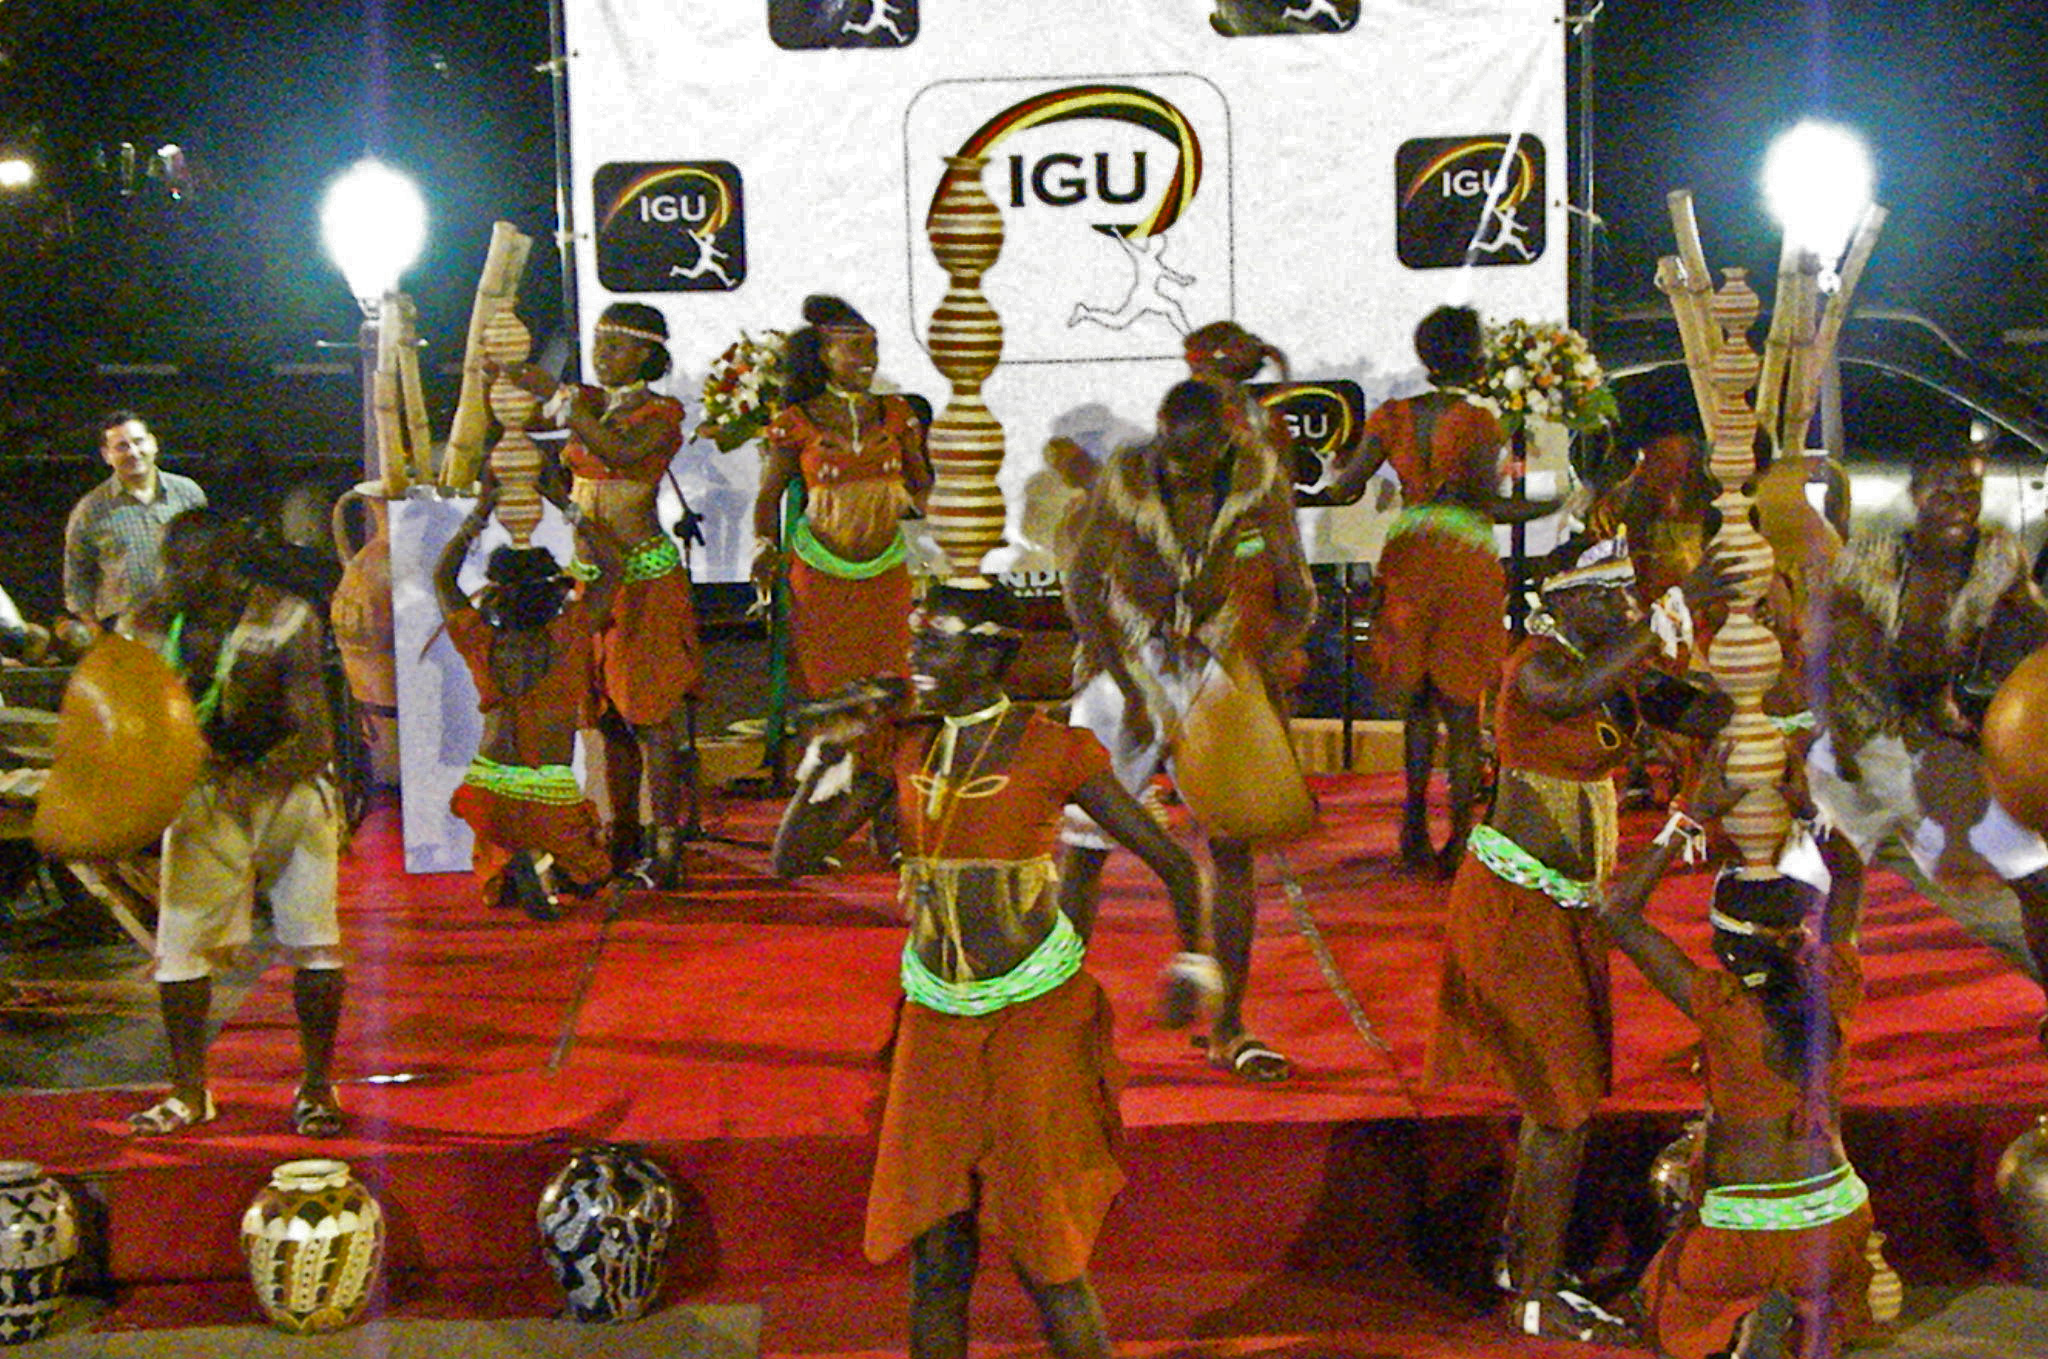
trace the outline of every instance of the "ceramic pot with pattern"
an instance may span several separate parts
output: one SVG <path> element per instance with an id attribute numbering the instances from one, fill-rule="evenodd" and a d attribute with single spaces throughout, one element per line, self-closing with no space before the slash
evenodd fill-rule
<path id="1" fill-rule="evenodd" d="M 339 1330 L 361 1319 L 381 1265 L 386 1230 L 381 1207 L 343 1161 L 310 1158 L 280 1164 L 242 1216 L 240 1240 L 260 1307 L 276 1327 L 296 1335 Z"/>
<path id="2" fill-rule="evenodd" d="M 661 1285 L 671 1228 L 676 1218 L 676 1195 L 665 1171 L 636 1147 L 624 1144 L 598 1144 L 578 1150 L 545 1186 L 537 1210 L 542 1255 L 565 1292 L 569 1317 L 584 1322 L 625 1322 L 645 1315 Z"/>
<path id="3" fill-rule="evenodd" d="M 2038 1118 L 2036 1126 L 2020 1134 L 2005 1149 L 1995 1171 L 1995 1190 L 2005 1224 L 2011 1235 L 2027 1282 L 2037 1287 L 2048 1287 L 2048 1113 Z"/>
<path id="4" fill-rule="evenodd" d="M 62 1300 L 70 1263 L 78 1251 L 77 1212 L 67 1191 L 33 1162 L 0 1160 L 0 1343 L 12 1344 L 36 1340 L 45 1334 Z"/>

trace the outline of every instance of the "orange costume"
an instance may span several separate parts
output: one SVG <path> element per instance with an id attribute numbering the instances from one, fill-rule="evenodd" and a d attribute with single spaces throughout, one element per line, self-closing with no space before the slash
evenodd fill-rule
<path id="1" fill-rule="evenodd" d="M 976 1207 L 981 1232 L 1001 1237 L 1018 1264 L 1040 1283 L 1061 1284 L 1082 1276 L 1106 1211 L 1124 1182 L 1113 1156 L 1121 1128 L 1116 1102 L 1123 1075 L 1112 1051 L 1110 1006 L 1097 982 L 1080 968 L 1082 945 L 1062 914 L 1040 948 L 1010 972 L 981 982 L 967 980 L 956 938 L 942 948 L 941 976 L 926 969 L 915 946 L 943 933 L 962 889 L 993 892 L 998 912 L 1021 914 L 1039 905 L 1053 883 L 1051 852 L 1063 807 L 1081 786 L 1109 769 L 1107 754 L 1091 734 L 1031 715 L 1007 768 L 962 771 L 956 783 L 930 767 L 939 736 L 904 733 L 894 755 L 904 840 L 903 893 L 915 923 L 902 961 L 907 997 L 897 1020 L 888 1096 L 866 1222 L 865 1249 L 880 1264 L 947 1217 Z"/>
<path id="2" fill-rule="evenodd" d="M 880 429 L 858 433 L 851 446 L 813 421 L 799 404 L 786 407 L 767 428 L 766 442 L 797 457 L 805 490 L 805 510 L 789 537 L 790 638 L 800 690 L 811 697 L 826 695 L 853 681 L 884 676 L 907 678 L 911 581 L 899 522 L 914 503 L 904 478 L 905 459 L 920 456 L 916 417 L 904 397 L 884 395 Z M 866 561 L 850 561 L 837 554 L 829 543 L 879 540 L 885 531 L 894 535 L 885 551 Z"/>
<path id="3" fill-rule="evenodd" d="M 1364 436 L 1384 447 L 1401 484 L 1406 507 L 1391 527 L 1377 570 L 1382 593 L 1373 628 L 1372 663 L 1384 689 L 1405 699 L 1430 681 L 1444 698 L 1462 704 L 1477 704 L 1495 683 L 1505 646 L 1505 574 L 1497 554 L 1491 521 L 1473 509 L 1437 500 L 1447 487 L 1460 484 L 1477 459 L 1494 460 L 1507 437 L 1491 413 L 1462 399 L 1441 408 L 1419 397 L 1385 402 L 1368 419 Z"/>
<path id="4" fill-rule="evenodd" d="M 1676 1359 L 1698 1359 L 1727 1350 L 1738 1323 L 1774 1288 L 1791 1297 L 1803 1339 L 1791 1353 L 1828 1356 L 1873 1326 L 1869 1298 L 1873 1269 L 1865 1248 L 1874 1222 L 1861 1183 L 1847 1167 L 1801 1184 L 1707 1189 L 1708 1202 L 1690 1205 L 1643 1279 L 1652 1341 Z M 1839 1045 L 1807 1109 L 1808 1096 L 1769 1065 L 1763 1051 L 1769 1025 L 1756 996 L 1720 969 L 1698 968 L 1691 979 L 1691 1010 L 1702 1031 L 1708 1104 L 1713 1117 L 1750 1122 L 1790 1117 L 1829 1126 L 1838 1107 L 1846 1052 Z M 1837 1023 L 1844 1023 L 1861 999 L 1862 973 L 1852 943 L 1837 940 L 1827 960 L 1826 1000 Z M 1702 1222 L 1732 1200 L 1738 1218 L 1750 1204 L 1767 1205 L 1760 1216 L 1785 1215 L 1788 1203 L 1800 1202 L 1811 1225 L 1715 1226 Z"/>
<path id="5" fill-rule="evenodd" d="M 516 853 L 535 852 L 553 855 L 565 875 L 580 886 L 600 882 L 610 874 L 610 860 L 600 841 L 596 812 L 566 765 L 531 767 L 499 764 L 479 755 L 451 799 L 450 810 L 469 824 L 474 834 L 473 869 L 485 904 L 498 902 L 505 871 Z M 532 689 L 518 696 L 507 717 L 515 750 L 534 749 L 545 716 L 585 715 L 593 698 L 594 652 L 588 619 L 579 600 L 571 600 L 547 627 L 555 661 Z M 447 621 L 451 642 L 467 664 L 477 689 L 480 712 L 490 712 L 506 705 L 506 696 L 498 689 L 488 663 L 494 630 L 473 607 L 453 613 Z"/>
<path id="6" fill-rule="evenodd" d="M 675 541 L 663 533 L 626 547 L 623 579 L 613 601 L 611 618 L 596 640 L 604 697 L 627 723 L 638 726 L 662 723 L 675 715 L 686 698 L 697 693 L 701 682 L 700 642 L 690 579 Z M 577 478 L 592 481 L 631 481 L 657 487 L 682 443 L 684 407 L 672 398 L 643 392 L 642 399 L 614 414 L 616 400 L 600 389 L 586 388 L 594 397 L 607 400 L 604 420 L 622 431 L 652 426 L 661 430 L 660 450 L 628 468 L 614 468 L 587 450 L 573 433 L 563 448 L 563 461 Z"/>
<path id="7" fill-rule="evenodd" d="M 1433 1086 L 1484 1080 L 1505 1084 L 1524 1113 L 1550 1128 L 1573 1129 L 1586 1122 L 1611 1087 L 1612 1025 L 1607 937 L 1591 908 L 1591 890 L 1614 864 L 1617 812 L 1611 773 L 1627 759 L 1630 738 L 1601 705 L 1556 722 L 1522 699 L 1515 678 L 1540 648 L 1561 646 L 1554 639 L 1531 637 L 1510 656 L 1502 673 L 1495 723 L 1501 780 L 1520 780 L 1561 827 L 1579 837 L 1581 857 L 1597 865 L 1594 882 L 1571 881 L 1533 858 L 1489 825 L 1476 829 L 1451 889 L 1436 1023 L 1427 1054 L 1427 1079 Z"/>

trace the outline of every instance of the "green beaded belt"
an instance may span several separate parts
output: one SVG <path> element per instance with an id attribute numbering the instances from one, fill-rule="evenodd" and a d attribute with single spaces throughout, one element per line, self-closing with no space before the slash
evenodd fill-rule
<path id="1" fill-rule="evenodd" d="M 906 939 L 899 973 L 906 997 L 917 1004 L 948 1015 L 968 1017 L 984 1015 L 1037 998 L 1052 991 L 1080 971 L 1087 946 L 1063 912 L 1056 912 L 1053 930 L 1028 957 L 1011 970 L 996 977 L 953 983 L 932 974 Z"/>
<path id="2" fill-rule="evenodd" d="M 875 577 L 904 562 L 907 556 L 906 542 L 900 530 L 888 547 L 875 557 L 866 561 L 856 562 L 842 558 L 817 540 L 812 532 L 807 519 L 799 517 L 790 536 L 792 549 L 796 556 L 818 571 L 841 579 L 860 580 Z"/>
<path id="3" fill-rule="evenodd" d="M 571 766 L 555 764 L 532 767 L 502 765 L 479 755 L 472 759 L 463 781 L 467 785 L 515 800 L 552 805 L 577 805 L 585 799 Z"/>
<path id="4" fill-rule="evenodd" d="M 1804 1230 L 1844 1219 L 1868 1201 L 1869 1189 L 1848 1163 L 1818 1175 L 1781 1184 L 1734 1185 L 1707 1189 L 1699 1212 L 1704 1226 L 1740 1231 Z M 1760 1191 L 1804 1190 L 1797 1194 L 1780 1197 L 1751 1197 Z"/>
<path id="5" fill-rule="evenodd" d="M 1389 528 L 1386 541 L 1390 542 L 1411 532 L 1428 532 L 1450 537 L 1470 547 L 1495 551 L 1495 539 L 1491 521 L 1476 511 L 1462 506 L 1431 503 L 1404 508 Z"/>
<path id="6" fill-rule="evenodd" d="M 622 577 L 624 584 L 661 578 L 682 568 L 681 555 L 674 541 L 664 534 L 649 538 L 627 549 L 624 555 Z"/>
<path id="7" fill-rule="evenodd" d="M 1484 866 L 1506 881 L 1521 887 L 1542 892 L 1562 907 L 1581 909 L 1593 906 L 1594 883 L 1572 879 L 1543 863 L 1494 827 L 1483 824 L 1472 830 L 1467 847 Z"/>

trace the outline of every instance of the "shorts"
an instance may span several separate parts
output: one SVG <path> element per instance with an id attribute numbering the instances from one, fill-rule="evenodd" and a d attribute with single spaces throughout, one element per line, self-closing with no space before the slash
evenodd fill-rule
<path id="1" fill-rule="evenodd" d="M 254 893 L 262 891 L 269 901 L 278 943 L 299 953 L 301 967 L 338 967 L 337 862 L 339 843 L 338 797 L 326 776 L 277 789 L 262 787 L 245 775 L 203 779 L 189 794 L 164 836 L 155 980 L 163 983 L 196 980 L 211 975 L 211 956 L 251 941 Z"/>

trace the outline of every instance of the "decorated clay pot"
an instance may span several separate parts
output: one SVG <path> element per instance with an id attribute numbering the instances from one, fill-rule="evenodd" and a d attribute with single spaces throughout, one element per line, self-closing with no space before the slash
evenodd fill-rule
<path id="1" fill-rule="evenodd" d="M 0 1161 L 0 1343 L 11 1344 L 34 1340 L 45 1334 L 62 1299 L 68 1267 L 77 1250 L 77 1217 L 69 1194 L 35 1164 L 22 1161 Z"/>
<path id="2" fill-rule="evenodd" d="M 378 482 L 365 482 L 344 493 L 334 505 L 332 526 L 337 556 L 345 565 L 330 605 L 330 622 L 350 688 L 358 702 L 375 709 L 395 709 L 396 694 L 388 503 L 380 497 Z M 365 504 L 371 527 L 370 536 L 358 548 L 349 539 L 346 508 L 355 500 Z"/>
<path id="3" fill-rule="evenodd" d="M 259 1304 L 276 1327 L 295 1334 L 327 1332 L 349 1325 L 361 1318 L 381 1263 L 385 1231 L 382 1209 L 343 1161 L 310 1158 L 280 1164 L 243 1214 L 240 1237 Z"/>
<path id="4" fill-rule="evenodd" d="M 565 1292 L 569 1316 L 581 1322 L 624 1322 L 643 1316 L 659 1289 L 677 1204 L 672 1185 L 660 1166 L 630 1144 L 599 1144 L 579 1150 L 549 1181 L 540 1198 L 537 1215 L 543 1256 Z"/>
<path id="5" fill-rule="evenodd" d="M 2020 1135 L 2003 1152 L 1995 1173 L 1995 1188 L 2003 1219 L 2012 1237 L 2027 1281 L 2037 1287 L 2048 1287 L 2048 1115 L 2042 1115 L 2035 1126 Z"/>
<path id="6" fill-rule="evenodd" d="M 1660 1151 L 1653 1161 L 1649 1174 L 1651 1192 L 1658 1216 L 1660 1236 L 1668 1236 L 1684 1211 L 1695 1200 L 1695 1189 L 1705 1127 L 1704 1120 L 1696 1118 L 1687 1121 L 1680 1135 Z"/>

